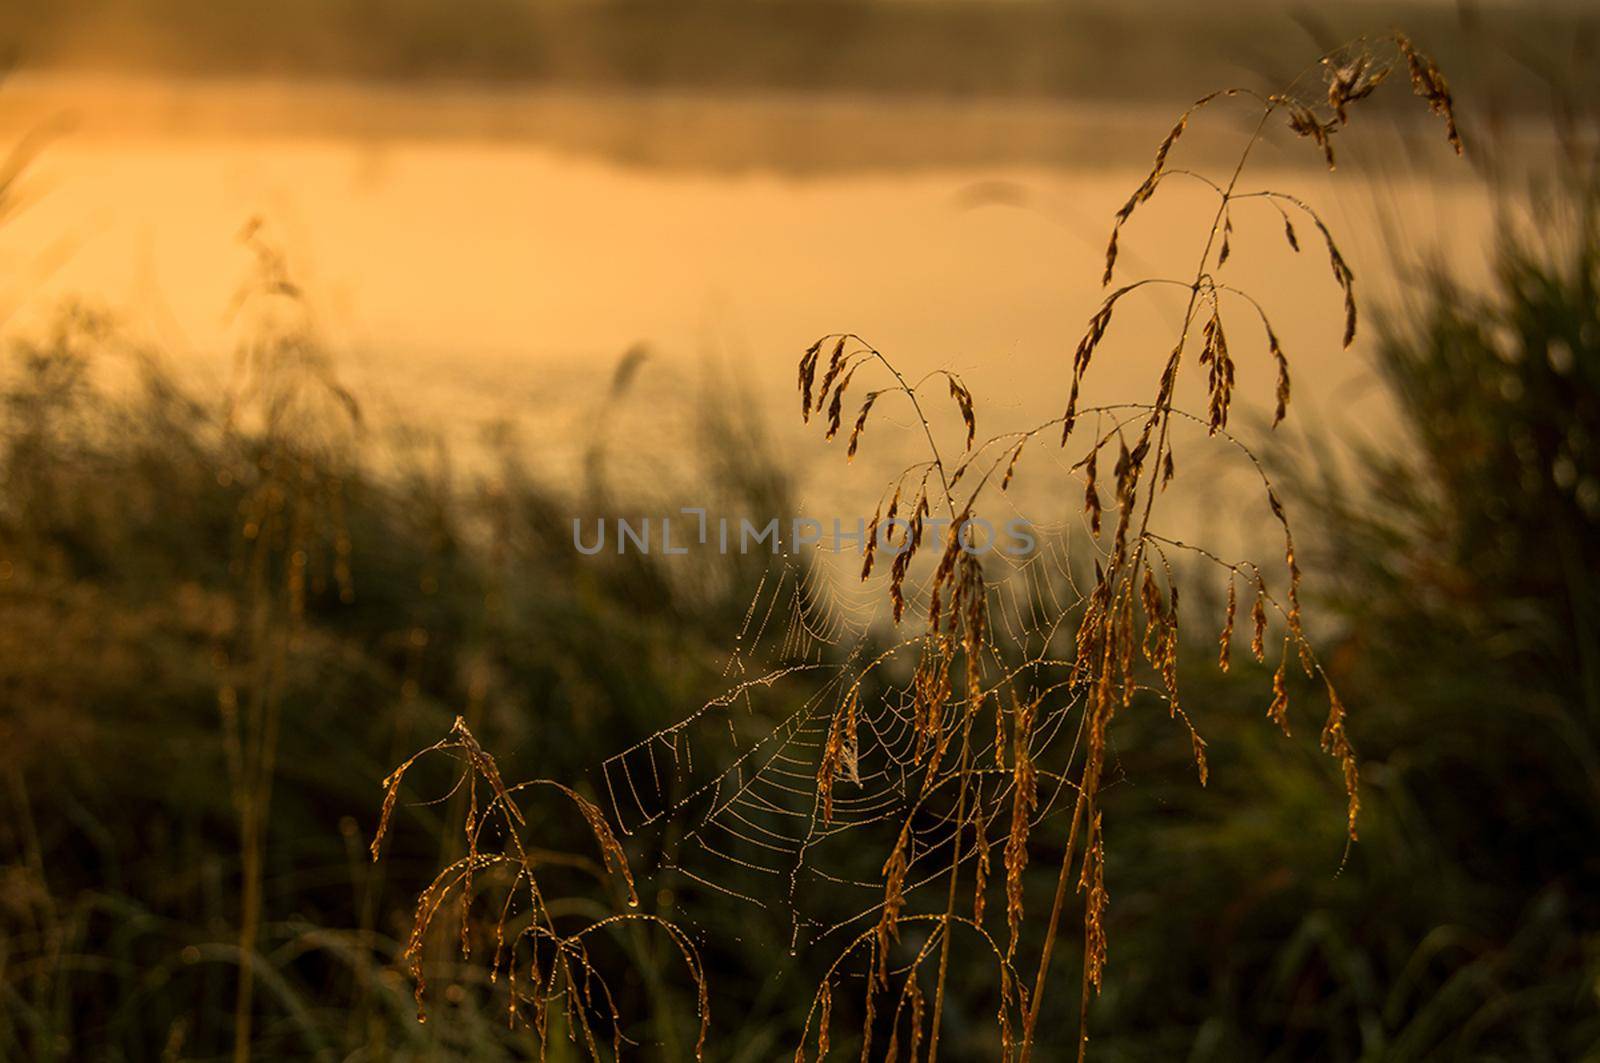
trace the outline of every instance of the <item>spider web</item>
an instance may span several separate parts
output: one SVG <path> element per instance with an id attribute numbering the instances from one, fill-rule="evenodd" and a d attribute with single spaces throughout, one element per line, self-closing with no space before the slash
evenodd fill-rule
<path id="1" fill-rule="evenodd" d="M 905 585 L 908 608 L 900 626 L 890 624 L 885 578 L 854 585 L 858 555 L 822 550 L 808 557 L 776 557 L 754 592 L 724 673 L 727 689 L 688 715 L 607 759 L 599 770 L 612 813 L 625 834 L 654 828 L 663 834 L 662 872 L 714 893 L 789 915 L 791 952 L 874 918 L 883 901 L 883 862 L 903 826 L 909 834 L 906 898 L 915 905 L 924 886 L 947 877 L 957 828 L 966 836 L 963 866 L 985 849 L 1004 844 L 1014 777 L 996 747 L 996 724 L 975 724 L 959 822 L 955 790 L 961 771 L 952 755 L 932 770 L 918 759 L 911 670 L 924 646 L 931 566 L 914 565 Z M 999 648 L 985 664 L 986 684 L 1031 670 L 1030 683 L 1057 672 L 1060 695 L 1041 707 L 1028 747 L 1040 774 L 1034 826 L 1060 805 L 1071 755 L 1054 751 L 1077 733 L 1078 705 L 1065 686 L 1076 617 L 1085 599 L 1062 533 L 1050 533 L 1025 560 L 988 553 L 986 577 L 990 622 Z M 834 785 L 831 817 L 825 817 L 818 786 L 819 766 L 835 713 L 858 680 L 864 684 L 858 702 L 857 742 Z M 965 703 L 953 694 L 942 726 L 947 732 L 961 727 Z M 996 692 L 980 715 L 993 717 Z"/>

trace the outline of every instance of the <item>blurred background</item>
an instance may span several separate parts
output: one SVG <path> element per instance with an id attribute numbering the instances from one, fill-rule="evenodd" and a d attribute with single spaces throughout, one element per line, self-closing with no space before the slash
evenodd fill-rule
<path id="1" fill-rule="evenodd" d="M 1344 860 L 1341 786 L 1308 721 L 1287 741 L 1265 724 L 1261 669 L 1214 675 L 1213 631 L 1192 639 L 1213 777 L 1201 790 L 1166 720 L 1119 719 L 1126 776 L 1108 795 L 1111 962 L 1092 1016 L 1095 1059 L 1600 1060 L 1600 538 L 1600 246 L 1594 183 L 1597 17 L 1587 3 L 1227 4 L 916 0 L 457 0 L 292 0 L 252 7 L 187 0 L 11 0 L 0 13 L 9 71 L 0 87 L 0 417 L 0 1059 L 501 1058 L 540 1054 L 528 1031 L 509 1029 L 484 967 L 431 947 L 440 999 L 419 1025 L 401 956 L 418 892 L 461 850 L 462 797 L 443 775 L 402 800 L 385 860 L 368 860 L 387 773 L 464 714 L 507 778 L 552 777 L 600 800 L 603 760 L 715 698 L 764 570 L 759 558 L 577 557 L 571 519 L 703 505 L 728 514 L 869 514 L 887 477 L 919 454 L 913 433 L 886 429 L 850 468 L 793 414 L 793 361 L 819 334 L 859 332 L 914 376 L 949 367 L 974 390 L 985 436 L 1059 415 L 1078 336 L 1099 302 L 1106 233 L 1179 112 L 1213 88 L 1279 89 L 1344 41 L 1402 27 L 1450 76 L 1468 155 L 1457 161 L 1399 73 L 1336 138 L 1338 169 L 1283 129 L 1257 148 L 1246 181 L 1314 201 L 1356 272 L 1364 329 L 1348 352 L 1325 258 L 1286 251 L 1278 214 L 1239 215 L 1230 272 L 1267 304 L 1296 369 L 1292 419 L 1269 437 L 1271 377 L 1243 378 L 1237 421 L 1291 499 L 1316 620 L 1363 758 L 1363 839 Z M 793 951 L 788 905 L 738 905 L 669 873 L 641 879 L 645 907 L 700 927 L 713 994 L 712 1060 L 789 1059 L 828 949 Z M 617 941 L 634 1058 L 691 1058 L 694 997 L 665 941 Z M 1170 183 L 1122 234 L 1124 275 L 1191 272 L 1215 199 L 1199 182 Z M 1167 352 L 1181 291 L 1118 323 L 1095 367 L 1100 402 L 1146 398 Z M 1221 463 L 1174 486 L 1180 525 L 1242 550 L 1269 534 Z M 614 902 L 582 820 L 550 810 L 533 821 L 581 916 Z M 1217 107 L 1197 118 L 1176 154 L 1185 168 L 1227 176 L 1256 115 Z M 946 1058 L 990 1060 L 994 988 L 973 972 L 949 1005 Z M 1018 505 L 1065 536 L 1080 523 L 1064 457 L 1056 479 L 1019 480 Z M 1077 1020 L 1065 1006 L 1041 1027 L 1043 1058 L 1068 1058 Z M 659 864 L 670 836 L 626 839 L 641 870 Z M 1034 860 L 1046 906 L 1056 861 L 1044 830 Z M 795 681 L 759 725 L 811 693 Z M 556 1036 L 550 1058 L 584 1055 Z"/>

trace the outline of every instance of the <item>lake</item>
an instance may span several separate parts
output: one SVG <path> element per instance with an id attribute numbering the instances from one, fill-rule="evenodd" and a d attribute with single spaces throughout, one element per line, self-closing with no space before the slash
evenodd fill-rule
<path id="1" fill-rule="evenodd" d="M 653 490 L 672 480 L 699 413 L 694 395 L 749 407 L 800 480 L 803 509 L 866 509 L 892 470 L 920 453 L 906 409 L 882 408 L 852 469 L 795 415 L 794 361 L 817 335 L 844 330 L 865 336 L 914 379 L 940 367 L 960 372 L 976 395 L 981 437 L 1060 415 L 1077 338 L 1098 303 L 1105 241 L 1112 214 L 1141 179 L 1177 108 L 913 99 L 648 97 L 305 83 L 60 80 L 36 75 L 0 88 L 0 127 L 12 140 L 56 122 L 62 127 L 25 174 L 26 207 L 0 229 L 0 255 L 13 332 L 37 329 L 64 297 L 82 296 L 113 309 L 130 335 L 154 347 L 205 390 L 227 388 L 237 334 L 228 310 L 252 266 L 238 233 L 259 217 L 313 306 L 320 333 L 375 418 L 437 432 L 470 461 L 486 424 L 511 422 L 541 471 L 564 478 L 590 443 L 609 376 L 626 350 L 649 352 L 631 392 L 611 409 L 611 468 L 618 479 Z M 1395 292 L 1393 256 L 1436 248 L 1469 275 L 1481 274 L 1491 205 L 1433 128 L 1381 116 L 1342 135 L 1340 171 L 1329 175 L 1314 148 L 1280 131 L 1257 151 L 1240 187 L 1286 189 L 1318 204 L 1353 266 L 1367 313 Z M 1369 328 L 1351 351 L 1340 349 L 1341 300 L 1312 227 L 1297 220 L 1303 253 L 1290 251 L 1279 212 L 1261 198 L 1237 204 L 1224 280 L 1258 296 L 1294 365 L 1294 417 L 1337 435 L 1383 440 L 1393 432 L 1369 362 Z M 1150 288 L 1124 302 L 1088 381 L 1087 401 L 1146 400 L 1173 341 L 1183 292 Z M 1202 183 L 1173 178 L 1124 230 L 1118 278 L 1192 275 L 1216 202 Z M 1236 300 L 1223 304 L 1239 369 L 1240 425 L 1271 409 L 1274 372 L 1254 310 Z M 1225 179 L 1251 118 L 1242 108 L 1196 120 L 1172 158 Z M 1037 504 L 1056 512 L 1068 455 L 1042 447 L 1055 471 L 1035 482 Z M 960 430 L 941 385 L 937 426 L 953 442 Z"/>

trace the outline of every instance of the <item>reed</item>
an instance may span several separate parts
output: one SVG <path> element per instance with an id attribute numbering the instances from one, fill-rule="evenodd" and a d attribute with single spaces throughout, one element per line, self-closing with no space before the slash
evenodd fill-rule
<path id="1" fill-rule="evenodd" d="M 218 471 L 219 478 L 244 488 L 238 512 L 239 553 L 231 564 L 240 581 L 243 624 L 233 644 L 221 640 L 212 653 L 218 677 L 217 700 L 232 796 L 238 822 L 241 870 L 233 1060 L 245 1063 L 252 1057 L 256 972 L 267 834 L 276 773 L 286 676 L 303 640 L 308 591 L 331 580 L 342 602 L 353 601 L 349 535 L 344 523 L 342 482 L 350 467 L 350 433 L 362 423 L 359 407 L 333 374 L 331 360 L 317 338 L 308 305 L 290 275 L 284 254 L 268 239 L 259 221 L 251 221 L 239 236 L 254 259 L 254 270 L 234 301 L 244 336 L 236 355 L 237 382 L 224 419 L 224 432 L 236 437 L 230 449 L 245 459 Z"/>
<path id="2" fill-rule="evenodd" d="M 1210 778 L 1206 741 L 1181 692 L 1180 623 L 1180 570 L 1214 574 L 1227 600 L 1217 634 L 1217 667 L 1229 670 L 1242 593 L 1248 600 L 1249 653 L 1272 670 L 1264 716 L 1287 734 L 1291 728 L 1290 673 L 1296 668 L 1325 689 L 1320 743 L 1344 779 L 1346 844 L 1355 843 L 1361 800 L 1356 754 L 1346 730 L 1346 710 L 1306 631 L 1300 593 L 1302 574 L 1288 511 L 1262 460 L 1228 430 L 1237 387 L 1254 386 L 1239 338 L 1259 324 L 1276 427 L 1291 407 L 1291 362 L 1262 300 L 1225 279 L 1239 211 L 1274 210 L 1282 221 L 1287 254 L 1303 253 L 1299 226 L 1314 230 L 1343 308 L 1342 345 L 1349 347 L 1359 326 L 1354 273 L 1318 210 L 1298 194 L 1242 185 L 1253 151 L 1279 124 L 1319 152 L 1329 168 L 1354 108 L 1399 70 L 1443 124 L 1450 147 L 1462 152 L 1446 78 L 1404 35 L 1355 42 L 1323 58 L 1279 94 L 1231 88 L 1203 96 L 1180 115 L 1157 149 L 1152 169 L 1114 216 L 1101 281 L 1107 292 L 1075 346 L 1062 415 L 1027 430 L 979 440 L 977 400 L 960 376 L 942 369 L 912 382 L 889 356 L 855 333 L 824 335 L 803 351 L 796 380 L 801 415 L 833 441 L 849 422 L 845 459 L 854 459 L 891 403 L 908 416 L 927 453 L 892 479 L 869 523 L 859 579 L 880 584 L 894 633 L 886 650 L 865 634 L 836 665 L 815 733 L 811 839 L 852 828 L 841 786 L 884 795 L 880 900 L 849 923 L 861 923 L 817 985 L 794 1059 L 823 1058 L 839 1046 L 835 1015 L 847 994 L 859 1000 L 861 1059 L 938 1059 L 953 970 L 992 969 L 996 1006 L 991 1058 L 1032 1059 L 1071 897 L 1077 896 L 1083 953 L 1077 998 L 1077 1059 L 1088 1054 L 1090 1003 L 1110 974 L 1108 824 L 1101 797 L 1116 718 L 1144 702 L 1163 704 L 1186 744 L 1201 786 Z M 591 1015 L 610 1023 L 612 1052 L 621 1053 L 620 1024 L 582 943 L 619 919 L 650 919 L 679 947 L 697 985 L 703 1049 L 711 997 L 691 938 L 662 917 L 622 913 L 558 931 L 516 834 L 523 820 L 492 762 L 459 720 L 451 735 L 425 752 L 449 752 L 461 761 L 458 785 L 468 787 L 468 855 L 449 865 L 419 900 L 409 955 L 423 991 L 416 955 L 445 895 L 455 890 L 466 953 L 472 875 L 481 866 L 504 866 L 525 895 L 526 973 L 511 986 L 511 1020 L 531 1022 L 545 1044 L 549 1008 L 565 1008 L 572 1039 L 603 1059 Z M 1024 459 L 1050 446 L 1066 448 L 1080 489 L 1093 581 L 1020 637 L 1008 619 L 1007 587 L 970 548 L 977 523 L 1030 467 Z M 1262 502 L 1282 533 L 1282 557 L 1269 563 L 1235 559 L 1161 533 L 1159 502 L 1191 462 L 1178 443 L 1189 436 L 1239 456 L 1257 475 Z M 1169 352 L 1143 402 L 1091 404 L 1087 384 L 1102 342 L 1143 293 L 1175 287 L 1187 301 Z M 1143 276 L 1113 286 L 1126 225 L 1173 178 L 1198 182 L 1215 194 L 1189 276 Z M 1245 107 L 1255 119 L 1232 168 L 1217 177 L 1173 164 L 1195 113 L 1224 106 Z M 1060 800 L 1066 822 L 1053 896 L 1043 911 L 1029 904 L 1023 884 L 1040 828 Z M 596 804 L 545 780 L 576 802 L 616 874 L 629 877 L 624 851 Z M 1179 382 L 1196 373 L 1203 377 L 1204 410 L 1178 406 Z M 479 836 L 491 816 L 505 827 L 509 848 L 482 855 Z M 518 952 L 500 945 L 506 908 L 495 926 L 494 972 L 515 969 Z M 907 740 L 892 749 L 874 720 L 904 724 Z M 409 759 L 387 782 L 384 823 L 391 807 Z M 642 748 L 680 750 L 676 727 Z M 913 560 L 926 539 L 938 552 L 931 567 Z M 475 792 L 481 778 L 492 794 L 481 815 Z M 745 697 L 749 682 L 701 714 Z M 951 406 L 951 432 L 940 431 L 942 402 Z"/>

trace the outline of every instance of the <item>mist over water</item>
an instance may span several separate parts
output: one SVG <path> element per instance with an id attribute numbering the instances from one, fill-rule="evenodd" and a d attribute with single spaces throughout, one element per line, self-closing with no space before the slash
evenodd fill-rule
<path id="1" fill-rule="evenodd" d="M 238 334 L 229 309 L 252 264 L 236 236 L 247 221 L 260 218 L 284 251 L 346 380 L 380 418 L 439 434 L 465 462 L 476 459 L 487 425 L 511 424 L 545 476 L 569 480 L 595 437 L 594 412 L 619 357 L 639 347 L 649 358 L 607 424 L 608 475 L 634 490 L 657 490 L 684 470 L 672 454 L 693 440 L 697 401 L 747 402 L 802 485 L 802 502 L 817 515 L 869 513 L 888 476 L 921 455 L 904 410 L 884 408 L 851 469 L 800 424 L 792 393 L 797 353 L 822 333 L 854 331 L 894 357 L 913 379 L 939 367 L 961 372 L 979 399 L 981 435 L 1025 429 L 1061 413 L 1076 339 L 1102 296 L 1099 281 L 1110 216 L 1143 177 L 1173 108 L 1110 101 L 1014 104 L 837 98 L 596 95 L 455 88 L 444 92 L 332 82 L 210 84 L 50 75 L 15 83 L 3 116 L 9 134 L 60 126 L 29 172 L 30 202 L 1 240 L 18 328 L 39 327 L 66 297 L 109 307 L 129 330 L 212 388 L 227 388 Z M 1321 204 L 1369 298 L 1391 286 L 1390 245 L 1400 237 L 1373 224 L 1379 208 L 1450 235 L 1470 257 L 1488 235 L 1488 204 L 1474 187 L 1392 165 L 1411 130 L 1397 126 L 1343 146 L 1349 164 L 1330 177 L 1307 147 L 1286 135 L 1264 145 L 1246 184 L 1290 189 Z M 1328 428 L 1381 436 L 1385 421 L 1362 349 L 1339 350 L 1340 302 L 1319 247 L 1296 256 L 1283 242 L 1281 217 L 1261 202 L 1236 212 L 1232 281 L 1263 296 L 1294 366 L 1298 410 Z M 1098 402 L 1146 401 L 1175 333 L 1182 292 L 1152 289 L 1121 315 L 1087 384 Z M 1200 183 L 1171 181 L 1124 234 L 1119 276 L 1189 275 L 1215 201 Z M 1222 112 L 1195 123 L 1184 164 L 1223 172 L 1244 136 L 1239 116 Z M 1244 410 L 1270 411 L 1272 366 L 1253 324 L 1236 336 Z M 1016 490 L 1036 522 L 1063 519 L 1060 485 L 1023 481 Z"/>

